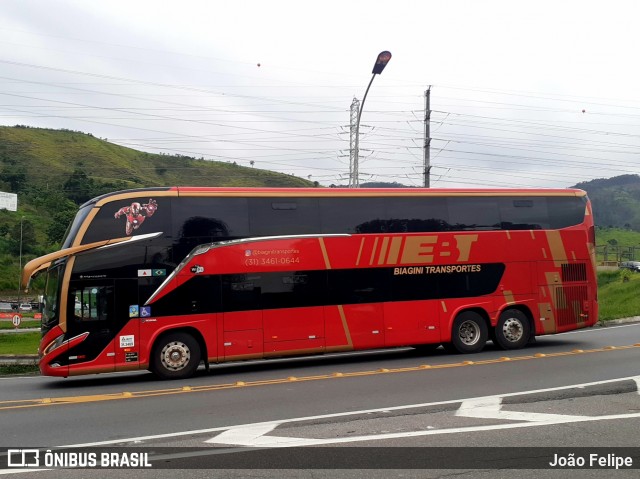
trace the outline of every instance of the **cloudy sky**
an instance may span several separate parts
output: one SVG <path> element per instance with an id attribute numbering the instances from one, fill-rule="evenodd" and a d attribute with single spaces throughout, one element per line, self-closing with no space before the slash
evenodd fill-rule
<path id="1" fill-rule="evenodd" d="M 211 0 L 3 0 L 0 9 L 0 123 L 82 131 L 137 150 L 185 155 L 288 173 L 328 185 L 348 184 L 350 153 L 350 107 L 355 97 L 362 101 L 377 54 L 386 49 L 394 55 L 383 73 L 374 79 L 363 109 L 360 130 L 360 182 L 383 181 L 419 186 L 423 184 L 425 90 L 431 85 L 431 187 L 567 187 L 586 180 L 640 172 L 640 27 L 640 1 L 544 0 L 421 0 L 367 1 Z"/>

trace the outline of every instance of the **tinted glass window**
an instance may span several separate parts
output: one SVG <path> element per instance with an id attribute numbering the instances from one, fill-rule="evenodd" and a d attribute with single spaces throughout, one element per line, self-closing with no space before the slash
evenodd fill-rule
<path id="1" fill-rule="evenodd" d="M 143 242 L 130 244 L 124 243 L 111 247 L 95 250 L 80 254 L 76 258 L 73 268 L 73 279 L 110 278 L 137 278 L 139 268 L 163 269 L 166 276 L 175 266 L 169 259 L 170 251 L 169 247 L 155 246 L 146 246 L 150 241 Z"/>
<path id="2" fill-rule="evenodd" d="M 549 212 L 551 228 L 562 228 L 581 224 L 584 220 L 587 197 L 556 197 L 554 198 L 548 198 Z"/>
<path id="3" fill-rule="evenodd" d="M 501 227 L 505 230 L 538 229 L 548 229 L 550 226 L 549 212 L 547 206 L 547 198 L 543 197 L 520 197 L 512 198 L 498 198 L 499 208 L 500 206 Z"/>
<path id="4" fill-rule="evenodd" d="M 301 307 L 320 305 L 326 304 L 326 271 L 305 271 L 303 272 L 294 272 L 272 273 L 263 276 L 262 300 L 262 304 L 265 309 Z"/>
<path id="5" fill-rule="evenodd" d="M 230 198 L 182 197 L 173 200 L 173 211 L 174 225 L 173 234 L 175 239 L 193 239 L 200 244 L 232 238 L 241 238 L 249 236 L 248 202 L 247 198 Z"/>
<path id="6" fill-rule="evenodd" d="M 356 233 L 385 233 L 387 216 L 385 199 L 381 198 L 326 198 L 321 201 L 320 210 L 322 233 L 332 234 L 341 233 L 353 234 Z"/>
<path id="7" fill-rule="evenodd" d="M 448 209 L 451 229 L 460 231 L 471 230 L 491 230 L 500 229 L 500 221 L 498 203 L 496 198 L 486 197 L 450 197 L 448 200 Z"/>
<path id="8" fill-rule="evenodd" d="M 309 234 L 320 233 L 320 226 L 318 204 L 318 199 L 314 198 L 249 198 L 250 236 L 271 236 L 297 234 Z"/>
<path id="9" fill-rule="evenodd" d="M 173 254 L 174 262 L 178 263 L 197 246 L 217 241 L 222 241 L 230 239 L 243 238 L 249 236 L 248 202 L 246 198 L 227 198 L 183 197 L 173 200 L 173 235 L 174 241 Z"/>
<path id="10" fill-rule="evenodd" d="M 370 269 L 329 270 L 329 304 L 347 304 L 374 303 L 389 300 L 389 276 L 387 268 L 374 268 Z"/>
<path id="11" fill-rule="evenodd" d="M 163 237 L 171 237 L 171 199 L 153 196 L 153 191 L 149 196 L 140 197 L 117 201 L 102 206 L 94 218 L 83 238 L 82 243 L 84 244 L 106 239 L 140 235 L 161 232 Z"/>
<path id="12" fill-rule="evenodd" d="M 220 276 L 194 276 L 170 294 L 162 297 L 151 305 L 151 315 L 169 315 L 192 314 L 212 312 L 219 312 L 221 308 Z"/>
<path id="13" fill-rule="evenodd" d="M 80 227 L 92 209 L 92 205 L 88 205 L 81 208 L 76 215 L 73 221 L 69 226 L 65 234 L 65 237 L 63 241 L 62 248 L 67 248 L 71 246 L 78 232 Z"/>
<path id="14" fill-rule="evenodd" d="M 83 322 L 90 321 L 108 321 L 112 319 L 111 317 L 113 294 L 113 286 L 99 286 L 87 286 L 83 288 L 70 290 L 70 297 L 74 302 L 73 308 L 75 321 Z"/>
<path id="15" fill-rule="evenodd" d="M 256 310 L 262 308 L 261 298 L 262 286 L 262 276 L 255 274 L 239 274 L 235 275 L 226 275 L 222 277 L 222 302 L 224 311 L 239 311 Z"/>
<path id="16" fill-rule="evenodd" d="M 445 198 L 438 198 L 424 197 L 420 198 L 412 197 L 390 197 L 386 199 L 387 226 L 386 231 L 393 233 L 414 232 L 423 232 L 446 231 L 448 228 L 448 218 L 447 203 Z"/>

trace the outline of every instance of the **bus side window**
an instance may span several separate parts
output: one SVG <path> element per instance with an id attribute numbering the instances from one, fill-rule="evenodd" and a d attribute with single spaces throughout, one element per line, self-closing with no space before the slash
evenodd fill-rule
<path id="1" fill-rule="evenodd" d="M 109 307 L 108 302 L 111 286 L 92 286 L 76 290 L 71 292 L 70 298 L 74 300 L 74 319 L 77 321 L 103 321 L 109 319 Z"/>

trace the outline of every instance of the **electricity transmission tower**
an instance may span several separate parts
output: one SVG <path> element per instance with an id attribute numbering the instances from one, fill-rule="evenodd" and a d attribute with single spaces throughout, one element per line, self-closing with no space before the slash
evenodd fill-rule
<path id="1" fill-rule="evenodd" d="M 349 188 L 359 188 L 359 173 L 358 169 L 359 157 L 359 147 L 357 123 L 358 114 L 360 105 L 360 101 L 354 97 L 350 109 L 350 152 L 349 175 Z"/>

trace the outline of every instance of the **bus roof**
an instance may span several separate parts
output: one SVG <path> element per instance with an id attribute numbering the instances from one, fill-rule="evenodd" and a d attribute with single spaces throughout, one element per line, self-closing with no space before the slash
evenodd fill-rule
<path id="1" fill-rule="evenodd" d="M 100 206 L 109 202 L 124 199 L 149 195 L 169 197 L 262 197 L 382 197 L 415 196 L 436 197 L 459 196 L 574 196 L 580 197 L 587 195 L 584 190 L 568 188 L 562 189 L 529 188 L 455 189 L 413 188 L 273 188 L 259 187 L 255 188 L 223 187 L 201 187 L 175 186 L 169 187 L 145 188 L 119 191 L 106 194 L 93 199 L 86 203 Z"/>

